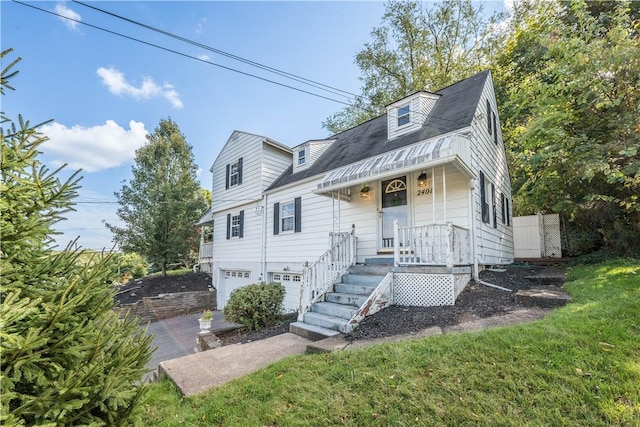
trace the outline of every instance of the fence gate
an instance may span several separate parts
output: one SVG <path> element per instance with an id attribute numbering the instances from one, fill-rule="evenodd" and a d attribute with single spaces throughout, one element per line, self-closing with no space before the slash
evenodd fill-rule
<path id="1" fill-rule="evenodd" d="M 528 216 L 513 217 L 514 245 L 515 258 L 562 258 L 561 244 L 560 223 L 559 214 L 549 214 L 545 215 L 540 214 Z"/>

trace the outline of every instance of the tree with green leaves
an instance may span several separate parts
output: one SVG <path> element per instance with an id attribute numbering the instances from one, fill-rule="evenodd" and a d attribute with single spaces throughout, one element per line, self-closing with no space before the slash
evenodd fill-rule
<path id="1" fill-rule="evenodd" d="M 637 9 L 630 8 L 631 4 L 623 2 L 566 2 L 533 1 L 520 3 L 512 21 L 512 32 L 504 50 L 497 60 L 495 76 L 505 140 L 507 144 L 515 193 L 514 205 L 519 215 L 540 212 L 560 212 L 572 223 L 574 232 L 573 253 L 588 252 L 604 246 L 629 254 L 637 253 L 640 236 L 640 23 Z"/>
<path id="2" fill-rule="evenodd" d="M 52 172 L 38 160 L 40 145 L 48 139 L 19 115 L 17 122 L 6 117 L 3 111 L 1 115 L 0 212 L 0 301 L 2 305 L 0 316 L 0 425 L 129 425 L 139 416 L 145 387 L 137 385 L 146 371 L 145 365 L 151 358 L 150 339 L 132 319 L 120 320 L 114 309 L 114 294 L 108 279 L 115 273 L 115 265 L 110 255 L 97 254 L 89 265 L 78 261 L 87 251 L 72 248 L 72 243 L 65 250 L 54 253 L 48 248 L 53 241 L 51 227 L 73 208 L 73 200 L 77 195 L 79 177 L 77 172 L 63 182 L 58 177 L 61 168 Z M 13 70 L 20 57 L 2 69 L 1 93 L 12 88 L 9 81 L 18 73 Z M 3 61 L 11 49 L 1 52 Z"/>
<path id="3" fill-rule="evenodd" d="M 147 136 L 147 143 L 136 151 L 135 164 L 132 168 L 133 179 L 115 194 L 120 205 L 117 215 L 126 224 L 122 227 L 106 224 L 113 233 L 115 241 L 124 252 L 136 252 L 146 257 L 150 262 L 159 266 L 165 276 L 169 264 L 194 262 L 198 252 L 199 237 L 195 224 L 208 208 L 205 196 L 196 179 L 197 166 L 194 160 L 191 147 L 186 141 L 177 124 L 170 119 L 162 119 L 153 133 Z"/>
<path id="4" fill-rule="evenodd" d="M 498 40 L 492 27 L 503 15 L 497 14 L 487 18 L 484 13 L 482 5 L 475 5 L 469 0 L 447 0 L 434 4 L 430 9 L 424 10 L 420 1 L 391 1 L 386 4 L 386 10 L 380 26 L 371 31 L 372 40 L 355 56 L 355 62 L 361 70 L 362 92 L 351 105 L 327 118 L 323 126 L 333 133 L 337 133 L 384 113 L 385 106 L 403 97 L 420 90 L 437 90 L 480 71 L 486 67 Z"/>

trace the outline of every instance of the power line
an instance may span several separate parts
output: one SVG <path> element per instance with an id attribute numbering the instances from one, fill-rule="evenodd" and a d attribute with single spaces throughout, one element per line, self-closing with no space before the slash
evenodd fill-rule
<path id="1" fill-rule="evenodd" d="M 26 3 L 16 0 L 11 1 L 21 5 L 65 19 L 102 31 L 130 40 L 172 53 L 208 64 L 214 66 L 273 84 L 313 96 L 331 101 L 351 107 L 352 104 L 292 86 L 262 77 L 203 59 L 165 47 L 129 36 L 79 20 L 75 19 Z"/>
<path id="2" fill-rule="evenodd" d="M 189 39 L 129 18 L 117 14 L 77 0 L 73 0 L 73 2 L 83 6 L 136 25 L 198 47 L 244 63 L 276 74 L 319 89 L 350 99 L 353 97 L 359 98 L 359 95 L 328 85 L 309 79 L 256 62 Z"/>

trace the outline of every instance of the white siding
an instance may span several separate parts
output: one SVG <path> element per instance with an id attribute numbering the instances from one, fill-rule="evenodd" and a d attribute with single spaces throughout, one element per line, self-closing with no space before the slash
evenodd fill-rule
<path id="1" fill-rule="evenodd" d="M 268 144 L 264 144 L 262 163 L 262 191 L 266 190 L 277 178 L 281 176 L 288 167 L 291 166 L 292 160 L 292 154 L 287 153 Z"/>
<path id="2" fill-rule="evenodd" d="M 387 107 L 388 132 L 388 139 L 390 140 L 418 129 L 422 126 L 431 110 L 437 101 L 438 95 L 421 92 L 396 102 Z M 398 128 L 398 108 L 408 104 L 410 105 L 409 123 Z"/>
<path id="3" fill-rule="evenodd" d="M 229 139 L 212 166 L 213 181 L 212 190 L 212 210 L 216 213 L 233 207 L 243 202 L 260 199 L 262 195 L 262 188 L 261 184 L 262 178 L 261 155 L 263 137 L 246 133 L 235 131 Z M 242 172 L 242 184 L 226 189 L 226 165 L 236 163 L 241 158 L 243 159 Z"/>
<path id="4" fill-rule="evenodd" d="M 312 140 L 293 148 L 293 173 L 306 169 L 312 165 L 331 145 L 336 140 L 333 139 L 329 140 Z M 298 165 L 298 152 L 304 150 L 305 150 L 306 162 L 302 165 Z"/>
<path id="5" fill-rule="evenodd" d="M 513 246 L 513 227 L 503 223 L 501 212 L 501 192 L 509 201 L 509 216 L 512 210 L 511 185 L 507 167 L 506 155 L 503 144 L 493 87 L 492 79 L 488 77 L 476 112 L 476 118 L 473 122 L 471 138 L 473 142 L 472 151 L 472 167 L 475 172 L 473 204 L 474 208 L 473 215 L 476 226 L 475 236 L 476 244 L 476 256 L 480 264 L 508 264 L 512 262 L 514 257 Z M 490 209 L 491 223 L 487 224 L 482 221 L 480 186 L 480 170 L 484 173 L 487 180 L 494 184 L 496 189 L 497 228 L 493 226 L 493 215 L 490 202 Z M 488 98 L 492 111 L 496 116 L 496 129 L 492 129 L 492 135 L 487 132 L 487 118 L 488 112 L 485 104 Z M 494 142 L 493 132 L 498 132 L 498 144 Z"/>

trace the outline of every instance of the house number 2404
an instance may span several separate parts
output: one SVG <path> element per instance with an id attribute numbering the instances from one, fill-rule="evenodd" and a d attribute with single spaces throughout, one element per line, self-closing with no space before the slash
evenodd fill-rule
<path id="1" fill-rule="evenodd" d="M 431 194 L 432 192 L 432 188 L 425 188 L 421 189 L 418 189 L 417 192 L 417 196 L 426 195 Z"/>

